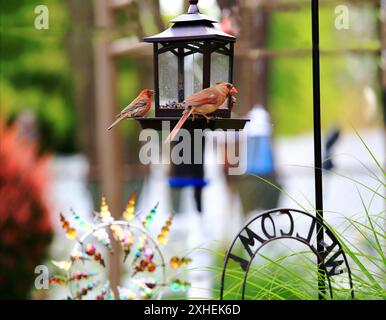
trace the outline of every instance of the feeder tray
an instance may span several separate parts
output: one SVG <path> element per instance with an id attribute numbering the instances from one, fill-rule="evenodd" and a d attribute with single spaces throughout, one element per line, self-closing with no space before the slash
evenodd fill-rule
<path id="1" fill-rule="evenodd" d="M 227 130 L 234 130 L 238 131 L 243 129 L 247 121 L 251 120 L 247 119 L 215 118 L 208 120 L 202 117 L 198 116 L 193 120 L 190 116 L 181 128 L 189 130 L 199 129 L 203 130 L 204 129 L 214 130 L 218 129 Z M 162 130 L 162 125 L 163 121 L 169 121 L 172 130 L 180 119 L 179 117 L 156 117 L 154 118 L 135 118 L 140 124 L 143 129 L 149 129 Z"/>

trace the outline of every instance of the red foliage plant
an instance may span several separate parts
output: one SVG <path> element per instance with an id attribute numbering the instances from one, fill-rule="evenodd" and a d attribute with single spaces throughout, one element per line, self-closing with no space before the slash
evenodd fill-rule
<path id="1" fill-rule="evenodd" d="M 36 266 L 43 262 L 46 257 L 52 236 L 52 225 L 47 204 L 44 195 L 48 181 L 47 168 L 48 156 L 38 156 L 36 143 L 30 141 L 22 135 L 16 126 L 6 129 L 0 122 L 0 299 L 27 299 L 34 282 L 35 276 L 34 271 Z"/>

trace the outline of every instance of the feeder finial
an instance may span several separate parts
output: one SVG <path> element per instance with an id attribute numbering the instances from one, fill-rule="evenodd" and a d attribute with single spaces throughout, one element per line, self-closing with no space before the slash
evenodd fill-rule
<path id="1" fill-rule="evenodd" d="M 198 0 L 189 0 L 190 5 L 188 10 L 188 14 L 196 14 L 200 13 L 199 9 L 197 5 L 198 4 Z"/>

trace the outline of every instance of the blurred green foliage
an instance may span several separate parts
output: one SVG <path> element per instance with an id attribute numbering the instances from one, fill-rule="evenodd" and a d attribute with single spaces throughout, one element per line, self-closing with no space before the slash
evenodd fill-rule
<path id="1" fill-rule="evenodd" d="M 343 127 L 350 127 L 354 123 L 357 127 L 381 123 L 381 109 L 378 105 L 375 113 L 365 94 L 365 88 L 369 87 L 375 94 L 379 96 L 378 69 L 379 57 L 376 51 L 358 54 L 338 52 L 339 50 L 354 49 L 377 49 L 380 45 L 377 30 L 377 12 L 374 7 L 365 5 L 348 5 L 349 11 L 349 29 L 339 30 L 335 28 L 335 6 L 321 6 L 319 15 L 321 60 L 321 82 L 322 126 L 326 128 L 336 125 Z M 312 129 L 312 100 L 313 96 L 312 85 L 312 67 L 311 50 L 308 54 L 290 55 L 271 59 L 269 67 L 268 106 L 272 114 L 276 134 L 283 135 L 298 134 Z M 310 10 L 295 11 L 273 12 L 270 18 L 268 41 L 268 48 L 278 50 L 310 50 L 312 46 L 311 37 L 311 21 Z M 327 55 L 328 51 L 336 51 Z"/>
<path id="2" fill-rule="evenodd" d="M 69 64 L 66 49 L 66 33 L 70 24 L 65 1 L 55 0 L 49 0 L 49 30 L 35 30 L 34 22 L 37 15 L 34 11 L 36 6 L 42 3 L 26 0 L 10 1 L 2 0 L 0 9 L 1 15 L 1 27 L 0 48 L 1 64 L 0 85 L 1 99 L 0 104 L 1 112 L 10 122 L 22 111 L 27 109 L 34 111 L 37 116 L 41 137 L 41 148 L 45 150 L 49 149 L 63 154 L 76 152 L 75 110 Z"/>

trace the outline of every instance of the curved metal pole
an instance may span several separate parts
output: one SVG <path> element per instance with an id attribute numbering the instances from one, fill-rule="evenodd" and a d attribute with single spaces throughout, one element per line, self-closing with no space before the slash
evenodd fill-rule
<path id="1" fill-rule="evenodd" d="M 319 40 L 319 0 L 311 0 L 312 30 L 312 54 L 313 76 L 313 116 L 314 138 L 314 165 L 315 187 L 315 202 L 316 214 L 323 222 L 323 193 L 322 168 L 321 124 L 320 97 L 320 63 Z M 321 267 L 324 263 L 324 248 L 322 244 L 324 240 L 324 229 L 322 225 L 317 225 L 316 231 L 317 233 L 318 266 L 318 281 L 319 299 L 322 300 L 326 292 L 325 278 L 326 276 L 325 270 Z"/>

